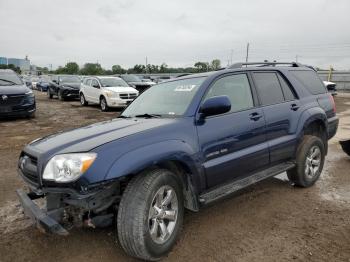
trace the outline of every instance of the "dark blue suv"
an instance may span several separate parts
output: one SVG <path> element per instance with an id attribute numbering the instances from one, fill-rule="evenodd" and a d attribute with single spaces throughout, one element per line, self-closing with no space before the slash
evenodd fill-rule
<path id="1" fill-rule="evenodd" d="M 107 226 L 116 221 L 118 239 L 124 250 L 132 256 L 147 260 L 158 260 L 167 254 L 175 243 L 183 222 L 184 208 L 197 212 L 201 207 L 257 182 L 286 171 L 292 185 L 303 187 L 313 186 L 321 174 L 327 152 L 327 141 L 336 134 L 338 124 L 333 97 L 328 92 L 314 70 L 296 63 L 247 63 L 234 65 L 223 70 L 181 77 L 153 86 L 140 96 L 116 119 L 48 136 L 34 141 L 25 147 L 18 162 L 18 172 L 30 187 L 30 192 L 16 191 L 26 214 L 31 217 L 37 226 L 49 232 L 65 235 L 72 226 Z M 46 209 L 41 209 L 31 200 L 46 197 Z"/>

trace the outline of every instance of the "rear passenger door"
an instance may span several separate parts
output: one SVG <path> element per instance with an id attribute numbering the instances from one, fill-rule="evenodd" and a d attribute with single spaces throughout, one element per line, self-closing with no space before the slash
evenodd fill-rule
<path id="1" fill-rule="evenodd" d="M 276 164 L 287 160 L 293 157 L 296 143 L 296 129 L 301 111 L 300 107 L 301 103 L 297 98 L 295 92 L 282 74 L 276 71 L 259 71 L 252 73 L 261 106 L 264 113 L 266 124 L 266 137 L 268 142 L 270 153 L 270 160 L 271 164 Z"/>
<path id="2" fill-rule="evenodd" d="M 197 125 L 198 138 L 202 156 L 204 163 L 203 165 L 205 170 L 208 188 L 216 186 L 232 180 L 239 179 L 249 175 L 255 171 L 263 168 L 269 164 L 269 154 L 265 136 L 265 123 L 261 107 L 256 109 L 255 104 L 256 99 L 253 98 L 253 90 L 248 79 L 248 75 L 243 73 L 224 76 L 214 81 L 203 100 L 216 96 L 227 95 L 231 102 L 231 108 L 230 112 L 224 114 L 212 116 L 205 119 L 204 123 Z"/>
<path id="3" fill-rule="evenodd" d="M 87 101 L 92 102 L 91 95 L 91 79 L 86 79 L 88 80 L 84 81 L 84 94 Z"/>

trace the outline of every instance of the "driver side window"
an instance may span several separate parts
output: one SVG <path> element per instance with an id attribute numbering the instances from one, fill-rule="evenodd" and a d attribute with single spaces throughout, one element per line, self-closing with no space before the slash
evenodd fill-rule
<path id="1" fill-rule="evenodd" d="M 234 74 L 236 75 L 231 75 L 223 77 L 217 80 L 210 88 L 210 89 L 206 95 L 205 100 L 212 97 L 226 95 L 229 99 L 231 103 L 231 108 L 230 112 L 236 112 L 248 109 L 254 107 L 253 99 L 251 90 L 249 82 L 246 74 Z"/>

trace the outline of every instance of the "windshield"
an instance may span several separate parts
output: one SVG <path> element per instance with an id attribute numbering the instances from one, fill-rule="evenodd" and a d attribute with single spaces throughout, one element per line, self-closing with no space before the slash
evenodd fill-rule
<path id="1" fill-rule="evenodd" d="M 139 82 L 141 81 L 139 77 L 135 75 L 123 75 L 121 76 L 125 81 L 130 82 Z"/>
<path id="2" fill-rule="evenodd" d="M 156 85 L 150 88 L 143 93 L 123 112 L 122 116 L 129 117 L 146 114 L 150 114 L 166 116 L 180 116 L 184 114 L 198 89 L 201 84 L 205 79 L 205 77 L 200 77 L 196 78 L 186 79 L 168 82 Z"/>
<path id="3" fill-rule="evenodd" d="M 19 78 L 17 74 L 10 72 L 0 72 L 0 86 L 17 85 L 22 85 L 23 83 L 20 78 Z"/>
<path id="4" fill-rule="evenodd" d="M 79 77 L 75 76 L 62 76 L 59 78 L 61 83 L 65 82 L 66 83 L 79 83 L 81 82 Z"/>
<path id="5" fill-rule="evenodd" d="M 102 86 L 103 87 L 127 87 L 129 86 L 124 80 L 116 78 L 101 78 L 99 79 Z"/>

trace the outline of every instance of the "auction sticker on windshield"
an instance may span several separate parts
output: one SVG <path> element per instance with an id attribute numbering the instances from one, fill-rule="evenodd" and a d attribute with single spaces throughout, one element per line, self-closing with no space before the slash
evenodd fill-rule
<path id="1" fill-rule="evenodd" d="M 174 90 L 174 91 L 183 92 L 190 92 L 197 86 L 195 85 L 179 85 L 181 86 L 177 86 Z"/>

